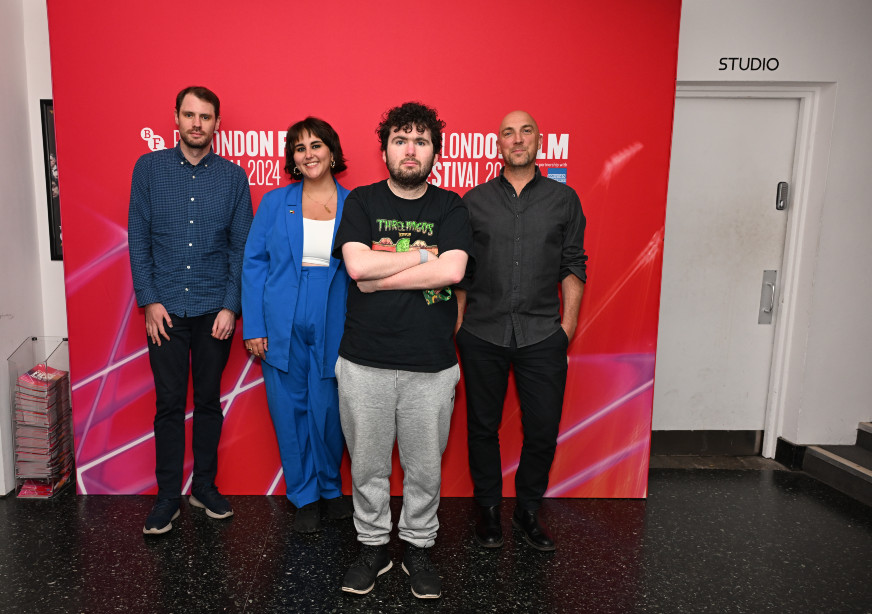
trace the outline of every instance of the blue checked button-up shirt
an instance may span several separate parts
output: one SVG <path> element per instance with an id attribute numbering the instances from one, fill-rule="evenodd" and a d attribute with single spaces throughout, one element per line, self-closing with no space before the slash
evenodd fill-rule
<path id="1" fill-rule="evenodd" d="M 134 167 L 129 208 L 128 239 L 134 290 L 139 307 L 160 302 L 171 315 L 194 317 L 227 308 L 239 314 L 241 310 L 241 275 L 244 247 L 253 216 L 248 179 L 243 169 L 210 151 L 196 166 L 189 164 L 178 145 L 173 149 L 156 151 L 141 156 Z"/>

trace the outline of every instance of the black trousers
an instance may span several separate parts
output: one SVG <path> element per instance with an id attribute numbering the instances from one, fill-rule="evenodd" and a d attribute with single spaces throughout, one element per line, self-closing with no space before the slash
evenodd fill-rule
<path id="1" fill-rule="evenodd" d="M 502 467 L 498 434 L 508 383 L 509 369 L 513 367 L 522 416 L 523 445 L 515 482 L 518 505 L 524 510 L 537 510 L 548 485 L 549 474 L 555 451 L 566 381 L 568 340 L 562 328 L 548 338 L 534 345 L 518 348 L 512 339 L 512 347 L 503 347 L 489 343 L 461 329 L 456 337 L 465 381 L 470 472 L 474 483 L 474 497 L 480 506 L 494 506 L 502 501 Z"/>
<path id="2" fill-rule="evenodd" d="M 220 387 L 222 374 L 228 360 L 232 339 L 218 340 L 210 335 L 217 312 L 195 317 L 182 317 L 171 314 L 173 328 L 164 326 L 171 339 L 162 338 L 160 347 L 148 340 L 149 357 L 155 383 L 156 401 L 156 413 L 154 421 L 158 498 L 180 498 L 182 487 L 185 446 L 185 417 L 189 372 L 193 380 L 193 428 L 192 445 L 194 468 L 192 490 L 214 486 L 217 469 L 217 451 L 223 423 L 223 415 L 220 402 Z"/>

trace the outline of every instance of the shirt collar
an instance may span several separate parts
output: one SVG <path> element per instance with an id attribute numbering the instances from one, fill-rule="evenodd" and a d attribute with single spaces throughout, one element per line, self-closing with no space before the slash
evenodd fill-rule
<path id="1" fill-rule="evenodd" d="M 522 191 L 528 187 L 533 185 L 540 180 L 541 174 L 539 169 L 538 164 L 534 164 L 534 175 L 532 179 L 522 188 Z M 503 186 L 507 186 L 513 189 L 510 183 L 504 176 L 505 166 L 500 171 L 500 181 Z"/>
<path id="2" fill-rule="evenodd" d="M 216 155 L 210 144 L 210 149 L 208 154 L 201 159 L 197 166 L 203 165 L 208 166 Z M 184 163 L 193 167 L 181 151 L 180 140 L 174 147 L 176 156 Z"/>

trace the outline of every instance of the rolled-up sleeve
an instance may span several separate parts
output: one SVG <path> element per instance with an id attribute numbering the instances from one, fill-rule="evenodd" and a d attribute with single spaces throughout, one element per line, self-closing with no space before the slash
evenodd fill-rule
<path id="1" fill-rule="evenodd" d="M 573 274 L 583 282 L 587 282 L 586 268 L 588 258 L 584 249 L 584 237 L 586 221 L 579 198 L 574 191 L 569 193 L 566 204 L 567 210 L 566 215 L 568 220 L 563 242 L 559 277 L 561 281 L 569 274 Z"/>

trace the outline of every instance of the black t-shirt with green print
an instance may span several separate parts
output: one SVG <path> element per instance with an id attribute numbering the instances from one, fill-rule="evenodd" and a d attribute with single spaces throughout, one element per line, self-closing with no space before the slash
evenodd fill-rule
<path id="1" fill-rule="evenodd" d="M 457 317 L 457 303 L 453 293 L 443 292 L 438 296 L 419 290 L 397 290 L 362 293 L 353 281 L 349 289 L 345 328 L 339 351 L 343 358 L 364 366 L 422 372 L 437 372 L 455 365 L 457 361 L 453 339 L 453 331 Z M 354 189 L 345 200 L 342 218 L 335 238 L 333 256 L 342 259 L 341 246 L 349 242 L 363 243 L 374 250 L 397 252 L 426 249 L 437 255 L 452 250 L 462 250 L 471 256 L 472 238 L 467 209 L 458 195 L 430 184 L 422 197 L 412 200 L 399 198 L 390 191 L 386 180 Z"/>

